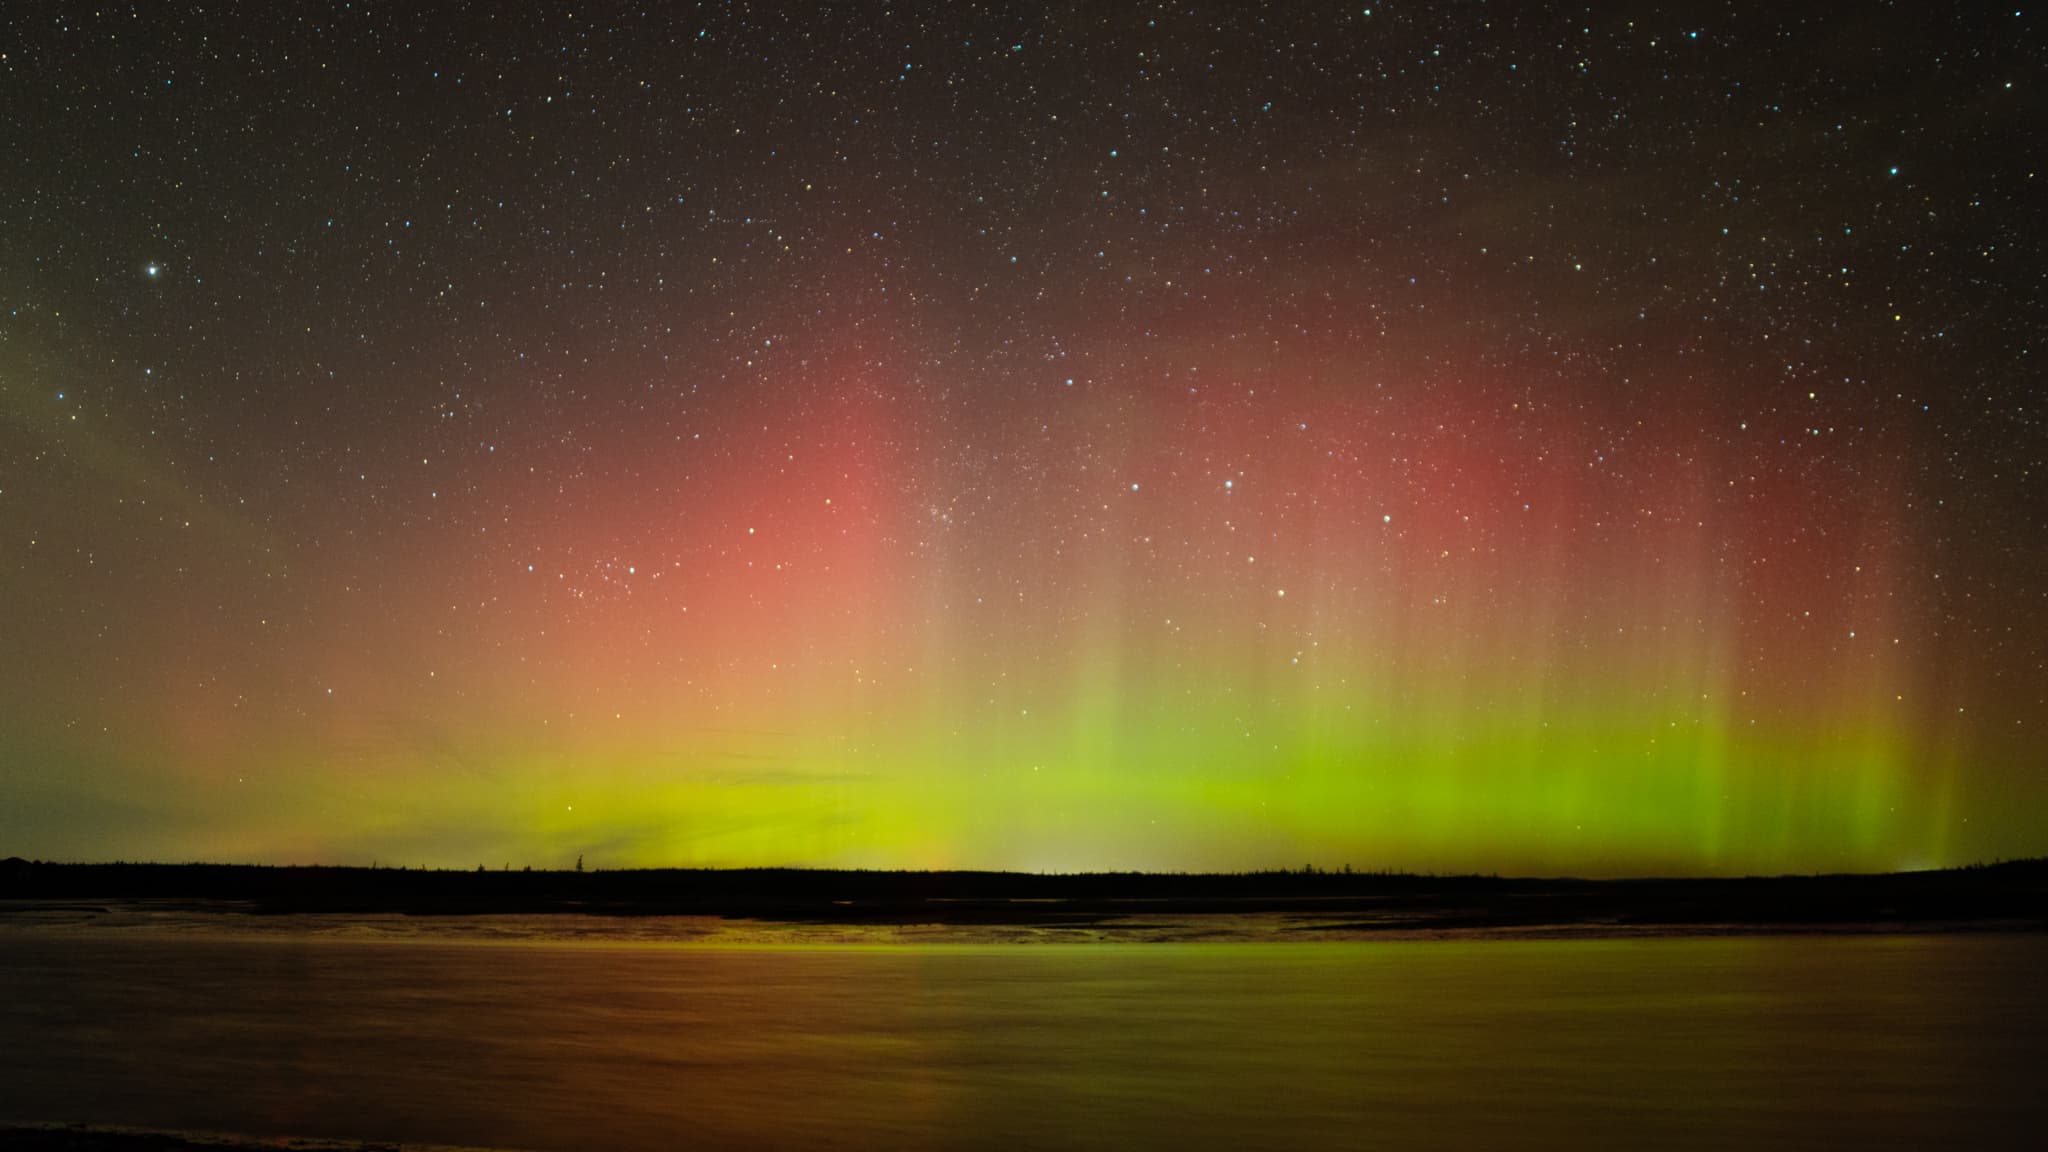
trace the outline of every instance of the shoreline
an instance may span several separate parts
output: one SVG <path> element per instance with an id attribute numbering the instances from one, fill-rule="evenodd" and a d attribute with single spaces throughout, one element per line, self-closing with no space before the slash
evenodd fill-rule
<path id="1" fill-rule="evenodd" d="M 76 922 L 138 927 L 151 923 L 236 921 L 262 932 L 301 916 L 393 920 L 412 925 L 488 925 L 492 918 L 550 919 L 559 927 L 605 924 L 607 934 L 630 937 L 684 917 L 727 926 L 781 926 L 784 934 L 898 932 L 937 927 L 973 934 L 1132 932 L 1157 923 L 1181 934 L 1256 922 L 1261 933 L 1367 939 L 1416 934 L 1628 936 L 1895 931 L 2048 930 L 2048 859 L 1933 872 L 1739 878 L 1584 880 L 1313 871 L 1237 874 L 1041 874 L 974 872 L 865 872 L 781 869 L 566 872 L 458 871 L 229 865 L 49 864 L 11 859 L 0 863 L 0 927 Z"/>

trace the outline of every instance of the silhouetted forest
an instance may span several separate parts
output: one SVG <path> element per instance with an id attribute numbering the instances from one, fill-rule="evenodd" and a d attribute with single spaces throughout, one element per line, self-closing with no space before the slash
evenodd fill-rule
<path id="1" fill-rule="evenodd" d="M 46 901 L 140 900 L 206 902 L 248 914 L 322 913 L 704 915 L 754 919 L 886 923 L 1086 923 L 1139 915 L 1286 912 L 1319 929 L 1373 930 L 1561 925 L 1648 925 L 1888 923 L 2019 928 L 2048 928 L 2048 860 L 2029 860 L 1929 872 L 1713 879 L 1578 880 L 1369 873 L 1313 869 L 1222 874 L 943 872 L 779 869 L 685 869 L 541 871 L 120 863 L 75 865 L 12 859 L 0 863 L 0 899 Z"/>

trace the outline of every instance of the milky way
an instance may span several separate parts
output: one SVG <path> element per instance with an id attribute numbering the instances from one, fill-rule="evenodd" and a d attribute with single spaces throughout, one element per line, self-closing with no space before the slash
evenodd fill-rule
<path id="1" fill-rule="evenodd" d="M 1899 868 L 2048 850 L 2048 431 L 2042 428 L 2044 45 L 2035 13 L 1975 6 L 1247 5 L 758 5 L 517 12 L 517 6 L 10 6 L 0 31 L 0 851 L 43 856 L 515 865 L 790 864 L 1058 869 L 1336 866 L 1600 873 Z"/>

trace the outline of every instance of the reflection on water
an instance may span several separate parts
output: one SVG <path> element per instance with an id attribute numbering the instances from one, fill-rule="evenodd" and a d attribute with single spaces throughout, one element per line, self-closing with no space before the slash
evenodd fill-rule
<path id="1" fill-rule="evenodd" d="M 1254 1147 L 2033 1147 L 2048 1075 L 2048 936 L 1991 936 L 1017 946 L 725 947 L 16 931 L 0 935 L 0 1121 L 74 1121 L 287 1135 L 535 1148 L 1092 1146 Z"/>

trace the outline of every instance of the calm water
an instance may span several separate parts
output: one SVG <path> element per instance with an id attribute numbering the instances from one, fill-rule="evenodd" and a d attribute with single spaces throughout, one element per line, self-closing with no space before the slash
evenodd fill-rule
<path id="1" fill-rule="evenodd" d="M 1323 943 L 755 946 L 542 941 L 364 940 L 277 932 L 263 938 L 37 930 L 0 934 L 0 1121 L 76 1121 L 251 1133 L 532 1148 L 829 1147 L 2037 1147 L 2048 1112 L 2048 936 L 1994 936 Z"/>

